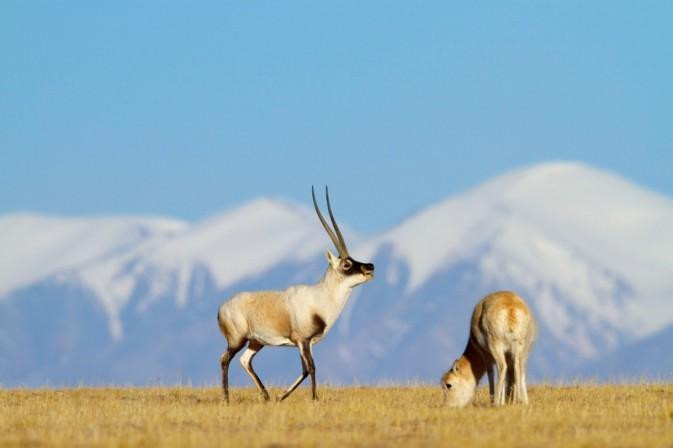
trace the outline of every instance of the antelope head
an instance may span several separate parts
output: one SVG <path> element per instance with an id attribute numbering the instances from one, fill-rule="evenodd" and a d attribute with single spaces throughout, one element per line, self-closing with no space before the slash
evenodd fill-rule
<path id="1" fill-rule="evenodd" d="M 444 392 L 444 404 L 454 407 L 463 407 L 470 403 L 473 399 L 476 387 L 476 383 L 470 367 L 468 363 L 466 363 L 465 358 L 461 358 L 454 361 L 452 366 L 442 377 L 440 383 Z"/>
<path id="2" fill-rule="evenodd" d="M 326 198 L 329 215 L 334 229 L 332 230 L 321 213 L 316 201 L 315 193 L 312 186 L 312 197 L 315 210 L 323 226 L 338 252 L 338 256 L 333 255 L 328 249 L 326 252 L 326 256 L 332 271 L 342 278 L 352 287 L 366 282 L 370 280 L 374 277 L 374 265 L 371 263 L 363 263 L 356 260 L 350 256 L 342 234 L 337 224 L 332 211 L 327 186 L 325 189 Z"/>

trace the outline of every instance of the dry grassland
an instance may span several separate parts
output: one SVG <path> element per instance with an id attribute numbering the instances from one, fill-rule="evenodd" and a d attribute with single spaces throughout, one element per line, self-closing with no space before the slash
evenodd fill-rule
<path id="1" fill-rule="evenodd" d="M 450 446 L 503 447 L 523 446 L 566 447 L 612 446 L 635 447 L 673 446 L 673 384 L 622 385 L 535 386 L 530 389 L 531 406 L 488 407 L 486 392 L 481 388 L 474 406 L 463 409 L 441 407 L 442 395 L 438 387 L 417 386 L 403 387 L 319 387 L 320 402 L 311 402 L 307 389 L 301 388 L 284 403 L 262 403 L 252 388 L 232 389 L 232 403 L 228 405 L 222 402 L 218 388 L 80 388 L 61 390 L 0 390 L 0 446 L 230 446 Z M 277 396 L 281 390 L 273 388 L 272 394 Z"/>

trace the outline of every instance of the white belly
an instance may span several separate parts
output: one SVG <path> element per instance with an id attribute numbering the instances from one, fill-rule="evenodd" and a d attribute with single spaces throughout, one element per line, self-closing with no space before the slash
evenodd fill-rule
<path id="1" fill-rule="evenodd" d="M 255 332 L 250 335 L 250 339 L 254 339 L 264 345 L 277 346 L 295 346 L 296 344 L 288 338 L 280 336 L 260 333 Z"/>

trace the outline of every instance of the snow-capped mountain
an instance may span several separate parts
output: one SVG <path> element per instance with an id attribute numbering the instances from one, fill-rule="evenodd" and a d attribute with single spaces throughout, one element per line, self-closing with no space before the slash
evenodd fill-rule
<path id="1" fill-rule="evenodd" d="M 539 321 L 540 335 L 530 367 L 535 375 L 553 378 L 571 376 L 581 371 L 580 366 L 645 337 L 673 321 L 673 201 L 640 188 L 616 176 L 581 164 L 552 163 L 510 172 L 465 193 L 424 209 L 393 229 L 365 243 L 359 250 L 384 269 L 373 288 L 381 301 L 394 300 L 358 321 L 338 350 L 354 369 L 366 364 L 377 376 L 399 378 L 418 376 L 427 379 L 426 372 L 439 371 L 461 352 L 468 333 L 468 317 L 475 300 L 495 289 L 513 289 L 528 299 Z M 391 352 L 399 359 L 416 360 L 389 370 Z M 374 319 L 378 321 L 377 332 L 365 323 Z"/>
<path id="2" fill-rule="evenodd" d="M 528 365 L 533 377 L 564 378 L 586 371 L 587 366 L 605 365 L 600 375 L 622 377 L 619 362 L 597 362 L 641 341 L 660 340 L 656 333 L 673 324 L 673 200 L 641 188 L 613 174 L 578 163 L 549 163 L 506 173 L 467 192 L 423 209 L 392 229 L 361 241 L 344 225 L 353 257 L 376 263 L 377 279 L 357 289 L 332 333 L 315 348 L 319 375 L 339 382 L 423 379 L 434 381 L 464 347 L 472 307 L 478 299 L 494 289 L 514 289 L 528 300 L 539 321 L 539 338 Z M 279 288 L 298 282 L 317 282 L 326 266 L 322 252 L 331 244 L 310 208 L 273 199 L 261 199 L 192 225 L 172 219 L 133 217 L 83 219 L 22 215 L 0 216 L 0 357 L 0 384 L 35 384 L 73 382 L 146 382 L 185 380 L 214 383 L 218 376 L 217 358 L 225 346 L 214 321 L 218 304 L 237 290 Z M 262 376 L 279 382 L 291 378 L 299 368 L 296 352 L 267 349 L 255 359 Z M 235 381 L 247 383 L 239 369 L 232 369 Z"/>

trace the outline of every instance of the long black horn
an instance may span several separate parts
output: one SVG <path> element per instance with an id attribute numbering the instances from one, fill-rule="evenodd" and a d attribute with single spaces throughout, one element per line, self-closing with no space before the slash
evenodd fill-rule
<path id="1" fill-rule="evenodd" d="M 322 215 L 317 204 L 314 189 L 312 185 L 312 195 L 314 207 L 317 214 L 322 224 L 339 253 L 339 256 L 343 258 L 346 256 L 343 252 L 340 242 Z"/>
<path id="2" fill-rule="evenodd" d="M 328 191 L 328 187 L 326 185 L 325 190 L 327 203 L 329 215 L 335 231 L 339 240 L 342 249 L 344 253 L 343 255 L 347 257 L 348 255 L 348 251 L 346 246 L 345 241 L 341 232 L 334 217 L 331 207 Z"/>

